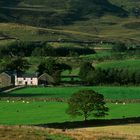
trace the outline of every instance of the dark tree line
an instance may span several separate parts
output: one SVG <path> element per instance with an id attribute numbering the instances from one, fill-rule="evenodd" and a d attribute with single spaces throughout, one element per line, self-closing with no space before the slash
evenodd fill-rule
<path id="1" fill-rule="evenodd" d="M 44 46 L 46 47 L 39 48 L 39 47 L 34 49 L 32 53 L 33 56 L 64 56 L 62 57 L 69 56 L 77 56 L 85 54 L 93 54 L 96 52 L 93 50 L 88 48 L 76 47 L 61 47 L 55 48 L 51 46 Z"/>
<path id="2" fill-rule="evenodd" d="M 90 64 L 91 67 L 87 67 L 83 68 L 84 65 L 88 65 L 86 64 L 82 64 L 81 67 L 79 75 L 82 80 L 83 81 L 85 81 L 83 82 L 87 84 L 102 85 L 108 84 L 119 85 L 139 85 L 140 83 L 140 71 L 132 71 L 127 69 L 115 68 L 102 69 L 102 68 L 91 69 L 92 65 Z M 88 64 L 89 66 L 89 63 Z"/>
<path id="3" fill-rule="evenodd" d="M 7 71 L 16 72 L 18 74 L 22 74 L 23 73 L 30 68 L 30 64 L 27 59 L 25 59 L 21 57 L 15 57 L 13 58 L 7 58 L 5 62 L 3 62 L 0 66 L 1 67 L 0 72 Z"/>
<path id="4" fill-rule="evenodd" d="M 36 56 L 46 56 L 44 57 L 49 56 L 77 56 L 85 54 L 92 54 L 96 52 L 93 49 L 81 47 L 74 47 L 76 46 L 70 47 L 60 47 L 56 48 L 52 46 L 50 46 L 50 45 L 43 42 L 39 43 L 25 42 L 15 42 L 7 46 L 0 47 L 0 55 L 1 57 L 8 56 L 21 56 L 25 57 Z"/>
<path id="5" fill-rule="evenodd" d="M 115 43 L 112 48 L 113 51 L 116 52 L 127 52 L 127 53 L 131 52 L 131 53 L 139 50 L 140 48 L 140 46 L 138 45 L 130 45 L 122 43 Z"/>
<path id="6" fill-rule="evenodd" d="M 89 83 L 96 84 L 112 84 L 123 85 L 127 85 L 131 84 L 136 85 L 140 84 L 140 72 L 138 71 L 135 72 L 127 70 L 128 69 L 119 69 L 112 68 L 108 69 L 97 69 L 92 72 L 90 72 L 87 78 L 87 80 Z"/>
<path id="7" fill-rule="evenodd" d="M 24 42 L 17 41 L 15 42 L 14 42 L 6 46 L 0 47 L 0 55 L 1 57 L 8 56 L 26 56 L 24 57 L 29 56 L 31 56 L 32 52 L 34 49 L 34 48 L 39 47 L 43 46 L 42 45 L 42 43 L 38 44 L 40 43 L 36 44 L 38 43 Z"/>

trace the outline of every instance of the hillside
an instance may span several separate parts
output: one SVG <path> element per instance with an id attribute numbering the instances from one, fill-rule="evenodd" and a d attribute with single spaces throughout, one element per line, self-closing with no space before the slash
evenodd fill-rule
<path id="1" fill-rule="evenodd" d="M 122 40 L 135 40 L 139 41 L 140 32 L 139 31 L 140 27 L 139 10 L 139 0 L 116 0 L 75 0 L 31 0 L 0 0 L 0 22 L 8 22 L 17 23 L 35 26 L 43 27 L 51 29 L 55 29 L 60 30 L 61 34 L 66 31 L 72 34 L 77 32 L 81 37 L 74 37 L 75 39 L 80 40 L 89 38 L 96 37 L 109 39 Z M 1 34 L 9 35 L 9 31 L 5 31 L 0 25 Z M 60 35 L 56 35 L 58 39 L 63 39 L 66 37 L 60 37 Z M 11 27 L 12 29 L 11 24 L 6 26 L 7 30 Z M 71 35 L 67 34 L 67 38 L 71 38 Z M 9 37 L 18 37 L 13 34 Z M 43 34 L 46 36 L 46 32 L 45 30 Z M 14 31 L 14 34 L 18 32 L 18 31 Z M 19 34 L 24 34 L 23 32 Z M 11 28 L 10 30 L 11 33 Z M 25 35 L 20 35 L 23 36 Z"/>
<path id="2" fill-rule="evenodd" d="M 78 20 L 88 20 L 90 15 L 91 17 L 95 16 L 99 17 L 108 14 L 119 16 L 126 16 L 127 12 L 121 8 L 113 4 L 112 4 L 106 0 L 100 0 L 102 1 L 94 0 L 62 0 L 58 1 L 54 0 L 46 0 L 48 1 L 40 0 L 34 0 L 36 1 L 31 0 L 27 1 L 28 0 L 16 0 L 12 1 L 8 0 L 1 0 L 1 2 L 0 19 L 6 21 L 12 21 L 27 24 L 40 26 L 44 26 L 61 25 L 66 25 Z"/>
<path id="3" fill-rule="evenodd" d="M 138 0 L 109 0 L 110 2 L 116 5 L 121 7 L 131 13 L 134 13 L 136 11 L 134 10 L 139 11 L 139 15 L 140 13 L 140 1 Z"/>

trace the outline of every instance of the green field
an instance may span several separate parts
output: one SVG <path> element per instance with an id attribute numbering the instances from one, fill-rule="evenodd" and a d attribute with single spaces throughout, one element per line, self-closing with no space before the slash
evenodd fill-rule
<path id="1" fill-rule="evenodd" d="M 52 123 L 59 122 L 74 121 L 83 120 L 83 118 L 82 117 L 72 118 L 65 113 L 65 111 L 67 107 L 67 103 L 59 102 L 47 102 L 46 103 L 45 98 L 69 98 L 73 93 L 78 91 L 81 89 L 92 89 L 101 93 L 105 96 L 106 99 L 111 99 L 118 100 L 127 99 L 125 100 L 132 99 L 140 99 L 140 88 L 138 87 L 96 87 L 92 86 L 94 87 L 31 87 L 19 89 L 7 94 L 4 93 L 3 96 L 8 97 L 20 97 L 24 98 L 20 101 L 17 101 L 12 98 L 12 100 L 2 101 L 0 103 L 0 124 L 11 124 L 9 125 L 16 124 L 39 124 Z M 111 119 L 127 117 L 139 117 L 140 115 L 139 106 L 140 108 L 140 103 L 126 103 L 125 105 L 122 103 L 106 103 L 109 108 L 109 115 L 104 118 L 107 119 Z M 32 100 L 28 102 L 27 101 L 23 101 L 25 96 L 26 99 L 33 98 L 44 98 L 44 101 L 36 101 Z M 2 100 L 2 95 L 1 98 Z"/>
<path id="2" fill-rule="evenodd" d="M 134 71 L 140 70 L 140 59 L 129 59 L 131 60 L 127 59 L 129 60 L 118 60 L 114 61 L 102 62 L 96 65 L 96 67 L 100 67 L 105 69 L 108 68 L 123 68 L 128 69 Z"/>
<path id="3" fill-rule="evenodd" d="M 91 89 L 96 91 L 104 95 L 106 99 L 112 99 L 116 100 L 125 99 L 140 99 L 140 87 L 112 87 L 96 86 L 98 87 L 93 86 L 89 87 L 80 86 L 78 87 L 44 87 L 30 87 L 16 90 L 11 92 L 12 93 L 7 94 L 3 94 L 3 96 L 8 97 L 21 97 L 36 98 L 36 97 L 40 98 L 44 97 L 42 98 L 69 98 L 73 93 L 78 91 L 82 89 Z"/>
<path id="4" fill-rule="evenodd" d="M 96 60 L 100 58 L 106 58 L 104 57 L 110 58 L 108 57 L 113 57 L 114 53 L 110 50 L 101 50 L 103 51 L 98 51 L 97 53 L 97 50 L 95 54 L 83 55 L 82 55 L 79 57 L 86 59 L 92 59 L 92 60 L 96 59 Z"/>
<path id="5" fill-rule="evenodd" d="M 66 103 L 50 102 L 36 102 L 24 103 L 20 101 L 21 102 L 14 102 L 13 104 L 12 100 L 10 103 L 3 101 L 1 101 L 0 104 L 0 124 L 11 124 L 9 125 L 16 124 L 42 124 L 49 123 L 60 122 L 71 121 L 82 120 L 82 118 L 80 117 L 74 119 L 69 116 L 65 113 L 66 107 L 67 109 L 67 105 Z M 108 116 L 106 116 L 106 119 L 121 118 L 124 116 L 127 117 L 136 117 L 140 116 L 140 112 L 139 107 L 140 109 L 140 104 L 127 104 L 125 105 L 121 104 L 115 105 L 117 104 L 107 104 L 110 110 Z"/>

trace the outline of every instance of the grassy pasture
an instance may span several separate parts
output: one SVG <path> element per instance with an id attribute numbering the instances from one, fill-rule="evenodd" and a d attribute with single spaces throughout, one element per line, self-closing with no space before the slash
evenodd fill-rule
<path id="1" fill-rule="evenodd" d="M 16 102 L 9 102 L 1 101 L 0 104 L 0 124 L 6 124 L 10 125 L 17 124 L 15 125 L 22 124 L 38 124 L 53 123 L 57 122 L 74 121 L 83 120 L 83 118 L 82 117 L 72 118 L 65 113 L 66 107 L 67 109 L 67 105 L 66 103 L 50 102 L 36 102 L 24 103 L 20 101 Z M 140 116 L 140 112 L 139 110 L 140 104 L 136 104 L 134 103 L 132 104 L 125 104 L 127 105 L 119 104 L 108 104 L 106 105 L 110 108 L 109 115 L 104 118 L 107 119 L 112 119 L 119 118 L 123 118 L 123 116 L 128 117 L 138 117 Z"/>
<path id="2" fill-rule="evenodd" d="M 39 97 L 48 98 L 69 98 L 73 93 L 83 89 L 91 89 L 96 91 L 104 95 L 106 99 L 112 99 L 117 100 L 126 99 L 140 99 L 140 87 L 112 87 L 96 86 L 98 87 L 93 86 L 89 87 L 80 86 L 78 87 L 44 87 L 32 87 L 20 89 L 13 91 L 12 92 L 8 94 L 4 94 L 3 96 L 12 97 L 26 97 L 30 98 L 34 97 L 41 98 Z"/>
<path id="3" fill-rule="evenodd" d="M 127 59 L 129 60 L 119 60 L 106 62 L 102 62 L 96 65 L 96 67 L 107 68 L 124 68 L 134 71 L 140 70 L 140 60 L 138 59 L 129 59 L 131 60 Z"/>
<path id="4" fill-rule="evenodd" d="M 67 75 L 71 74 L 74 75 L 78 75 L 79 73 L 79 68 L 74 68 L 74 70 L 73 68 L 71 72 L 67 70 L 62 72 L 62 75 Z"/>
<path id="5" fill-rule="evenodd" d="M 93 60 L 98 58 L 111 57 L 115 54 L 113 52 L 108 50 L 107 51 L 105 50 L 101 50 L 103 51 L 98 51 L 97 53 L 97 50 L 95 54 L 83 55 L 79 56 L 82 58 L 89 59 L 93 59 Z"/>

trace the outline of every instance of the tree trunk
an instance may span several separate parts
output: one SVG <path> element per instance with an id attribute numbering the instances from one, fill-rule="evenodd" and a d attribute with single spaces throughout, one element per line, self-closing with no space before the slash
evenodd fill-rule
<path id="1" fill-rule="evenodd" d="M 87 114 L 85 112 L 84 116 L 84 120 L 86 123 L 87 119 Z"/>

